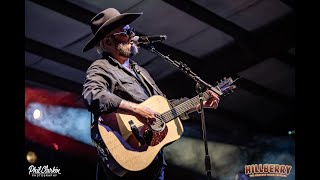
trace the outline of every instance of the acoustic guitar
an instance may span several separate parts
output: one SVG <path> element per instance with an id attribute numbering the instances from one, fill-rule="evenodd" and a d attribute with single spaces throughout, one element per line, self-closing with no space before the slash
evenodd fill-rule
<path id="1" fill-rule="evenodd" d="M 141 104 L 157 112 L 156 120 L 151 123 L 153 124 L 143 124 L 139 119 L 132 115 L 117 113 L 113 113 L 101 115 L 99 119 L 98 128 L 104 144 L 105 144 L 112 157 L 113 164 L 110 164 L 109 169 L 120 176 L 122 176 L 128 171 L 139 171 L 144 169 L 149 166 L 160 150 L 165 146 L 179 139 L 183 133 L 183 126 L 180 120 L 179 116 L 199 104 L 200 100 L 198 95 L 172 108 L 165 97 L 155 95 L 142 102 Z M 224 95 L 232 91 L 236 87 L 232 78 L 224 78 L 214 88 L 220 92 L 219 94 Z M 204 101 L 210 98 L 208 90 L 203 93 L 203 99 Z"/>

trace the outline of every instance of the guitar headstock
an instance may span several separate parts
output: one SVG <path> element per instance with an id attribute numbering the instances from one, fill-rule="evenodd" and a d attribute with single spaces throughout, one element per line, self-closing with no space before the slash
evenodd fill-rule
<path id="1" fill-rule="evenodd" d="M 234 81 L 231 77 L 227 78 L 226 77 L 221 80 L 217 82 L 217 84 L 216 88 L 220 90 L 219 91 L 223 94 L 222 95 L 230 94 L 230 93 L 235 91 L 233 91 L 236 87 L 236 85 L 234 85 L 235 81 L 236 81 L 240 78 L 238 78 L 235 80 Z"/>

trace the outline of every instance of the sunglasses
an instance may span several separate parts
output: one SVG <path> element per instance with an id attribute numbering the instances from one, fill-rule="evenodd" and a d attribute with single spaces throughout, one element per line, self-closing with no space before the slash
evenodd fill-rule
<path id="1" fill-rule="evenodd" d="M 111 34 L 115 36 L 116 35 L 124 35 L 130 37 L 134 35 L 135 33 L 135 29 L 134 28 L 130 28 L 128 29 L 124 29 L 122 30 L 124 31 L 120 32 L 117 33 Z"/>

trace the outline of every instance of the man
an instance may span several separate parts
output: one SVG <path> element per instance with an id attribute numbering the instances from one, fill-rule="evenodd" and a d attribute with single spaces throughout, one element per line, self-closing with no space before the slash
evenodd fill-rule
<path id="1" fill-rule="evenodd" d="M 131 41 L 135 34 L 129 24 L 139 17 L 143 13 L 128 13 L 120 14 L 115 8 L 108 8 L 96 15 L 91 21 L 91 26 L 94 36 L 85 46 L 83 52 L 95 47 L 102 56 L 102 58 L 93 62 L 86 72 L 86 79 L 83 85 L 83 99 L 89 110 L 94 116 L 94 120 L 92 124 L 91 133 L 92 139 L 98 150 L 98 158 L 96 179 L 135 179 L 139 178 L 146 179 L 164 179 L 164 168 L 166 164 L 164 158 L 162 148 L 149 166 L 140 171 L 130 171 L 128 172 L 123 169 L 119 172 L 111 169 L 112 160 L 114 160 L 103 142 L 97 126 L 99 123 L 103 123 L 103 119 L 100 118 L 102 114 L 110 114 L 116 112 L 122 112 L 134 116 L 144 124 L 149 125 L 156 121 L 158 113 L 148 107 L 140 104 L 153 95 L 160 95 L 166 97 L 157 86 L 152 78 L 147 71 L 136 63 L 130 58 L 138 53 L 138 46 Z M 204 103 L 204 107 L 211 108 L 218 108 L 219 98 L 213 91 L 208 91 L 211 97 Z M 183 98 L 169 101 L 172 106 L 178 105 L 188 98 Z M 200 106 L 198 105 L 179 117 L 187 119 L 187 114 L 196 110 Z"/>

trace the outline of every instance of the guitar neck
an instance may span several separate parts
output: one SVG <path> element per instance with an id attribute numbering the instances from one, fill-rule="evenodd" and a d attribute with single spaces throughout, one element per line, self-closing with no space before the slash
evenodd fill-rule
<path id="1" fill-rule="evenodd" d="M 188 111 L 199 104 L 200 102 L 200 100 L 198 96 L 196 96 L 184 102 L 165 112 L 160 115 L 163 121 L 168 122 L 184 113 Z M 207 91 L 203 93 L 204 101 L 205 101 L 210 98 L 210 95 L 208 91 Z"/>
<path id="2" fill-rule="evenodd" d="M 200 100 L 198 96 L 196 96 L 184 102 L 165 112 L 161 114 L 160 115 L 161 120 L 165 121 L 163 122 L 168 122 L 184 113 L 188 111 L 199 104 L 200 102 Z M 236 88 L 236 86 L 232 84 L 236 81 L 233 81 L 231 77 L 228 78 L 224 78 L 217 86 L 210 88 L 213 91 L 217 94 L 221 96 L 223 94 L 228 93 L 234 89 Z M 203 101 L 205 101 L 209 99 L 210 97 L 210 95 L 209 91 L 205 91 L 203 94 Z M 238 77 L 236 80 L 239 79 Z"/>

